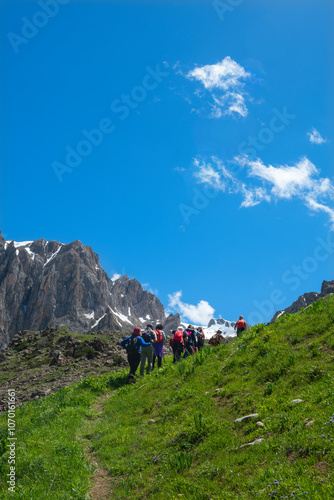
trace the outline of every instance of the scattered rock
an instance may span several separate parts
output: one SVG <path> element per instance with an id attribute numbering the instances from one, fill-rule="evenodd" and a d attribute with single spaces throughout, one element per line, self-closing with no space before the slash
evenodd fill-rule
<path id="1" fill-rule="evenodd" d="M 254 413 L 254 414 L 247 415 L 237 419 L 233 422 L 238 423 L 240 423 L 244 421 L 246 421 L 252 419 L 258 418 L 259 414 L 258 413 Z"/>
<path id="2" fill-rule="evenodd" d="M 304 427 L 307 427 L 305 428 L 312 426 L 315 422 L 315 421 L 311 419 L 307 419 L 307 421 L 304 425 Z"/>
<path id="3" fill-rule="evenodd" d="M 291 404 L 299 404 L 304 402 L 304 400 L 300 399 L 295 399 L 291 401 Z"/>
<path id="4" fill-rule="evenodd" d="M 47 394 L 43 391 L 38 389 L 34 391 L 33 391 L 30 396 L 31 399 L 39 399 L 39 398 L 44 396 Z"/>
<path id="5" fill-rule="evenodd" d="M 62 388 L 77 382 L 84 378 L 94 375 L 103 374 L 114 370 L 118 366 L 127 365 L 127 356 L 125 351 L 120 345 L 120 334 L 116 332 L 101 332 L 102 338 L 89 337 L 89 340 L 78 342 L 77 334 L 64 334 L 64 331 L 46 329 L 40 332 L 21 331 L 16 335 L 8 348 L 0 353 L 0 371 L 2 375 L 8 368 L 1 363 L 7 364 L 15 358 L 15 367 L 9 383 L 7 376 L 0 385 L 0 413 L 7 410 L 8 387 L 14 385 L 16 390 L 16 403 L 18 407 L 22 402 L 37 400 Z"/>
<path id="6" fill-rule="evenodd" d="M 57 350 L 53 352 L 52 358 L 50 364 L 50 366 L 56 365 L 57 366 L 61 366 L 63 359 L 64 359 L 62 355 L 61 351 Z"/>
<path id="7" fill-rule="evenodd" d="M 49 342 L 47 338 L 45 337 L 43 337 L 39 340 L 38 340 L 37 344 L 42 347 L 47 347 L 49 344 Z"/>
<path id="8" fill-rule="evenodd" d="M 259 421 L 255 423 L 257 424 L 255 425 L 257 425 L 262 428 L 263 428 L 266 426 L 262 423 L 264 422 Z"/>
<path id="9" fill-rule="evenodd" d="M 220 393 L 219 392 L 223 389 L 219 388 L 215 388 L 217 389 L 214 389 L 210 391 L 206 391 L 205 394 L 210 394 L 212 392 Z"/>
<path id="10" fill-rule="evenodd" d="M 155 423 L 155 420 L 154 419 L 150 419 L 148 422 L 148 425 L 151 425 Z"/>
<path id="11" fill-rule="evenodd" d="M 263 437 L 260 437 L 249 443 L 247 443 L 243 445 L 240 446 L 240 448 L 248 446 L 252 446 L 252 445 L 261 443 L 264 439 Z"/>

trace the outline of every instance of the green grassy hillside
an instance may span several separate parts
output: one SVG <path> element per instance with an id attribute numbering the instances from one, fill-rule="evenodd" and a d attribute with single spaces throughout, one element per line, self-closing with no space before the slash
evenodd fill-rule
<path id="1" fill-rule="evenodd" d="M 175 365 L 168 358 L 162 369 L 137 381 L 133 386 L 125 385 L 127 373 L 117 373 L 96 378 L 92 377 L 40 400 L 27 403 L 16 411 L 16 491 L 10 497 L 28 500 L 64 499 L 186 499 L 211 500 L 266 498 L 305 498 L 313 500 L 334 499 L 333 465 L 334 461 L 334 296 L 330 296 L 295 314 L 283 316 L 270 326 L 257 325 L 230 345 L 209 348 Z M 7 416 L 1 416 L 1 498 L 7 498 L 8 450 Z M 107 471 L 108 475 L 99 490 L 95 469 Z M 255 415 L 240 422 L 235 420 L 251 414 Z"/>

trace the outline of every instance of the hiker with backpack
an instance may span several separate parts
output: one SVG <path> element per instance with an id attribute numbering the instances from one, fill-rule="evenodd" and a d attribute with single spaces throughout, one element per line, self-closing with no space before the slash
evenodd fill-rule
<path id="1" fill-rule="evenodd" d="M 197 346 L 196 336 L 194 327 L 192 325 L 188 325 L 187 329 L 185 329 L 183 333 L 183 337 L 185 349 L 184 354 L 184 358 L 188 357 L 188 356 L 193 354 Z"/>
<path id="2" fill-rule="evenodd" d="M 157 359 L 158 368 L 160 368 L 162 363 L 163 353 L 163 343 L 165 336 L 162 324 L 157 324 L 156 327 L 155 331 L 156 337 L 156 341 L 153 342 L 153 370 L 154 368 L 156 357 Z"/>
<path id="3" fill-rule="evenodd" d="M 142 337 L 140 328 L 136 327 L 133 331 L 132 335 L 121 341 L 121 345 L 127 352 L 128 360 L 130 367 L 130 372 L 128 378 L 128 383 L 132 382 L 134 378 L 137 369 L 141 360 L 141 347 L 149 347 L 150 343 L 145 342 Z"/>
<path id="4" fill-rule="evenodd" d="M 147 358 L 147 364 L 146 373 L 148 374 L 152 371 L 153 353 L 153 344 L 157 339 L 156 333 L 155 333 L 151 324 L 147 324 L 146 328 L 142 333 L 142 338 L 145 342 L 150 344 L 147 346 L 141 346 L 141 354 L 140 375 L 144 377 L 144 371 L 146 360 Z"/>
<path id="5" fill-rule="evenodd" d="M 221 330 L 217 330 L 216 334 L 213 335 L 209 340 L 209 345 L 214 346 L 216 346 L 222 344 L 226 344 L 228 343 L 228 339 L 223 336 Z"/>
<path id="6" fill-rule="evenodd" d="M 173 351 L 173 363 L 175 363 L 180 360 L 182 353 L 184 349 L 183 332 L 183 327 L 181 326 L 180 325 L 176 331 L 174 331 L 174 335 L 172 339 L 170 341 L 170 346 L 172 347 Z"/>
<path id="7" fill-rule="evenodd" d="M 198 327 L 196 333 L 196 337 L 198 350 L 199 350 L 204 347 L 205 340 L 205 336 L 202 327 Z"/>
<path id="8" fill-rule="evenodd" d="M 245 321 L 244 320 L 242 314 L 241 316 L 240 314 L 239 319 L 236 323 L 234 327 L 234 329 L 237 329 L 237 337 L 241 336 L 242 333 L 247 330 L 247 325 Z"/>

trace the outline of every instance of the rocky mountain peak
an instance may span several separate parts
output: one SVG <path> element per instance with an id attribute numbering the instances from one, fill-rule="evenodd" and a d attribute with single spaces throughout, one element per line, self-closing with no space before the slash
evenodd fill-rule
<path id="1" fill-rule="evenodd" d="M 323 281 L 321 288 L 321 295 L 328 295 L 334 293 L 334 280 L 330 281 Z"/>
<path id="2" fill-rule="evenodd" d="M 0 249 L 4 248 L 5 244 L 5 240 L 2 235 L 1 230 L 0 233 Z"/>
<path id="3" fill-rule="evenodd" d="M 125 275 L 113 281 L 101 267 L 98 256 L 90 246 L 85 246 L 78 240 L 68 244 L 42 239 L 24 242 L 4 241 L 1 235 L 0 242 L 0 348 L 5 347 L 17 332 L 23 330 L 39 331 L 48 327 L 55 328 L 66 326 L 72 331 L 83 333 L 99 330 L 123 331 L 130 332 L 136 326 L 143 328 L 147 322 L 166 322 L 165 310 L 159 299 L 151 293 L 145 290 L 139 282 Z M 180 320 L 176 318 L 175 323 Z"/>
<path id="4" fill-rule="evenodd" d="M 315 292 L 307 292 L 300 296 L 299 296 L 297 300 L 293 302 L 290 306 L 283 310 L 277 311 L 269 323 L 272 323 L 279 317 L 284 314 L 289 313 L 296 313 L 301 309 L 309 306 L 314 302 L 331 294 L 334 293 L 334 280 L 330 281 L 323 281 L 321 287 L 321 293 Z"/>

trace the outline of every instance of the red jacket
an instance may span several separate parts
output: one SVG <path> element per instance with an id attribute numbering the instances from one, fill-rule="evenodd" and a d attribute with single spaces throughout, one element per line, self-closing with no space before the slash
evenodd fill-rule
<path id="1" fill-rule="evenodd" d="M 246 322 L 243 320 L 238 320 L 237 323 L 237 328 L 242 328 L 246 329 Z"/>

